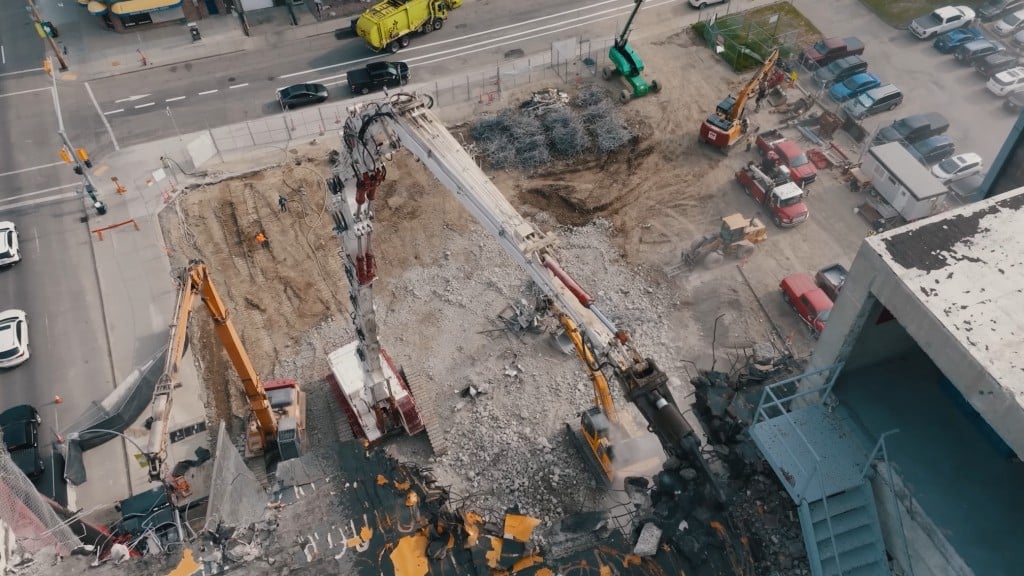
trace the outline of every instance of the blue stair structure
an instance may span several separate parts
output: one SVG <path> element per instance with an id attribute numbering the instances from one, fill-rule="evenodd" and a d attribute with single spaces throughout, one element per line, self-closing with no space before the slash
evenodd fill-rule
<path id="1" fill-rule="evenodd" d="M 805 374 L 766 387 L 750 431 L 751 437 L 797 506 L 812 576 L 890 576 L 890 571 L 870 479 L 871 463 L 879 451 L 885 456 L 884 435 L 869 456 L 854 431 L 854 424 L 830 408 L 831 392 L 841 367 L 837 365 Z M 799 384 L 808 382 L 825 382 L 809 388 Z"/>

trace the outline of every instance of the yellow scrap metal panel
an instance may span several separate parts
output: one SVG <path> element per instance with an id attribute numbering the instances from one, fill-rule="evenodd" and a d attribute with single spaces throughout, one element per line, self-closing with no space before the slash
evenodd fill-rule
<path id="1" fill-rule="evenodd" d="M 518 542 L 528 542 L 534 529 L 541 521 L 530 516 L 511 514 L 506 514 L 504 525 L 504 537 L 512 539 Z"/>
<path id="2" fill-rule="evenodd" d="M 429 570 L 429 566 L 426 554 L 428 539 L 423 533 L 418 533 L 401 538 L 389 557 L 394 568 L 395 576 L 426 576 Z"/>

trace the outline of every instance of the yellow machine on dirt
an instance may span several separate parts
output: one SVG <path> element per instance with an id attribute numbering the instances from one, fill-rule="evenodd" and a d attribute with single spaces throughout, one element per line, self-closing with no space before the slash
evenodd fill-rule
<path id="1" fill-rule="evenodd" d="M 723 217 L 719 232 L 709 234 L 695 240 L 688 249 L 682 253 L 682 262 L 689 269 L 701 264 L 706 268 L 713 268 L 721 264 L 726 257 L 743 260 L 750 257 L 756 250 L 755 246 L 767 240 L 766 226 L 756 217 L 748 219 L 739 212 Z"/>
<path id="2" fill-rule="evenodd" d="M 152 423 L 145 457 L 148 463 L 150 480 L 169 482 L 162 476 L 167 457 L 168 432 L 173 392 L 180 384 L 180 363 L 186 347 L 188 323 L 191 317 L 192 306 L 197 296 L 201 298 L 214 322 L 216 335 L 240 379 L 251 410 L 247 433 L 246 456 L 258 456 L 273 451 L 280 460 L 287 460 L 298 456 L 305 441 L 305 396 L 295 381 L 284 380 L 262 383 L 258 376 L 231 320 L 226 306 L 215 287 L 205 264 L 200 260 L 192 260 L 181 275 L 175 318 L 172 325 L 164 370 L 156 384 L 152 405 Z"/>
<path id="3" fill-rule="evenodd" d="M 461 6 L 463 0 L 386 0 L 376 4 L 364 12 L 355 23 L 355 30 L 358 36 L 364 39 L 372 50 L 377 52 L 387 49 L 394 53 L 409 45 L 411 35 L 415 33 L 427 34 L 432 31 L 441 30 L 450 10 Z"/>
<path id="4" fill-rule="evenodd" d="M 717 105 L 715 112 L 707 117 L 700 127 L 699 134 L 699 140 L 725 152 L 736 142 L 745 131 L 744 127 L 745 121 L 743 114 L 749 98 L 763 81 L 770 86 L 779 83 L 777 77 L 769 79 L 769 75 L 773 73 L 775 64 L 779 56 L 779 49 L 772 52 L 752 78 L 738 93 L 734 98 L 731 94 Z"/>
<path id="5" fill-rule="evenodd" d="M 566 424 L 567 432 L 577 444 L 595 475 L 602 478 L 609 483 L 615 474 L 612 462 L 614 457 L 610 435 L 612 426 L 618 424 L 618 416 L 614 406 L 607 380 L 581 332 L 569 316 L 563 313 L 558 313 L 558 318 L 564 329 L 578 356 L 588 369 L 595 395 L 595 406 L 580 414 L 581 421 L 579 430 L 574 430 L 570 424 Z"/>

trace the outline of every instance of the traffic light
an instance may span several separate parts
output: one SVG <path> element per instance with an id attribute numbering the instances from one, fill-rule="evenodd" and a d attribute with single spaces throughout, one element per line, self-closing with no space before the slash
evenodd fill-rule
<path id="1" fill-rule="evenodd" d="M 63 161 L 68 164 L 72 164 L 73 160 L 69 152 L 66 147 L 62 147 L 59 151 L 59 155 L 62 160 Z"/>
<path id="2" fill-rule="evenodd" d="M 77 148 L 76 153 L 77 157 L 84 163 L 87 168 L 92 168 L 92 164 L 86 151 L 84 148 Z"/>
<path id="3" fill-rule="evenodd" d="M 51 22 L 47 21 L 41 21 L 39 25 L 46 37 L 57 37 L 58 35 L 56 29 Z"/>

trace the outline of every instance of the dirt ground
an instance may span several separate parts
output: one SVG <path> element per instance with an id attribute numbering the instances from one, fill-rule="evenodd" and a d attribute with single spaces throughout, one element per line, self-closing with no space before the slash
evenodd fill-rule
<path id="1" fill-rule="evenodd" d="M 737 211 L 756 216 L 758 207 L 737 188 L 732 175 L 754 155 L 739 148 L 726 157 L 697 143 L 697 127 L 716 103 L 745 82 L 684 31 L 642 48 L 647 66 L 664 86 L 660 93 L 627 104 L 626 113 L 639 138 L 634 146 L 614 156 L 530 173 L 495 172 L 492 180 L 535 225 L 560 235 L 560 261 L 614 320 L 630 330 L 639 348 L 676 379 L 673 392 L 681 405 L 688 405 L 695 368 L 724 367 L 759 342 L 807 356 L 813 344 L 777 294 L 780 277 L 838 261 L 848 265 L 866 229 L 851 211 L 857 200 L 829 174 L 820 175 L 809 197 L 812 220 L 791 231 L 769 228 L 769 241 L 746 263 L 671 277 L 666 272 L 695 237 L 718 228 L 720 216 Z M 551 347 L 549 334 L 509 331 L 496 319 L 510 304 L 530 301 L 534 295 L 524 275 L 447 191 L 406 152 L 396 154 L 376 204 L 375 241 L 378 269 L 375 296 L 383 344 L 405 371 L 423 377 L 434 396 L 435 420 L 449 450 L 432 456 L 424 438 L 397 440 L 391 449 L 401 457 L 430 463 L 439 480 L 480 508 L 495 510 L 515 504 L 551 524 L 562 514 L 609 505 L 564 437 L 564 425 L 593 403 L 590 385 L 577 360 Z M 272 161 L 279 166 L 258 172 L 242 161 L 214 168 L 226 174 L 246 173 L 188 190 L 160 219 L 176 265 L 196 257 L 205 259 L 262 378 L 292 377 L 317 398 L 325 399 L 326 353 L 354 339 L 338 242 L 325 211 L 326 154 L 339 143 L 326 140 L 296 147 Z M 226 419 L 239 434 L 248 408 L 208 322 L 192 323 L 203 375 L 212 394 L 211 419 Z M 336 418 L 310 426 L 313 446 L 347 438 L 344 423 Z M 751 115 L 754 125 L 773 127 L 778 119 L 765 111 Z M 458 394 L 470 383 L 486 393 L 473 400 Z M 259 248 L 254 237 L 261 229 L 269 236 L 270 250 Z M 278 194 L 288 197 L 288 212 L 278 211 Z M 623 413 L 634 412 L 619 396 Z"/>

